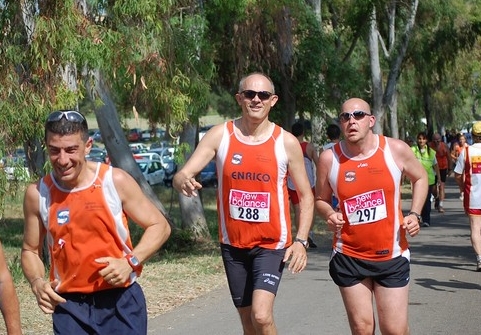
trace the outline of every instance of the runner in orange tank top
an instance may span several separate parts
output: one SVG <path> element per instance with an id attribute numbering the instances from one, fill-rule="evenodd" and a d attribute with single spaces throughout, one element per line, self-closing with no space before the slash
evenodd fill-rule
<path id="1" fill-rule="evenodd" d="M 136 281 L 142 270 L 142 264 L 157 251 L 170 235 L 170 226 L 165 217 L 143 193 L 135 180 L 125 171 L 102 164 L 87 161 L 85 157 L 92 147 L 92 141 L 89 137 L 87 122 L 82 114 L 76 111 L 55 111 L 49 115 L 45 124 L 45 143 L 52 169 L 51 173 L 27 188 L 24 199 L 25 225 L 21 259 L 23 271 L 36 297 L 38 306 L 45 314 L 52 314 L 54 334 L 132 334 L 145 335 L 147 331 L 147 310 L 143 291 Z M 127 216 L 145 230 L 140 242 L 134 247 L 130 238 Z M 50 278 L 45 280 L 45 268 L 41 258 L 44 239 L 46 239 L 50 253 Z"/>
<path id="2" fill-rule="evenodd" d="M 408 316 L 409 250 L 405 233 L 414 236 L 420 231 L 419 214 L 427 194 L 428 184 L 426 172 L 414 155 L 409 146 L 403 141 L 374 134 L 372 130 L 376 120 L 365 100 L 351 98 L 344 103 L 339 117 L 344 139 L 334 146 L 333 150 L 326 150 L 321 153 L 317 171 L 316 196 L 316 208 L 319 214 L 325 218 L 330 229 L 334 232 L 333 251 L 329 267 L 330 274 L 340 290 L 347 313 L 352 333 L 373 334 L 375 330 L 373 300 L 377 306 L 380 332 L 384 334 L 409 334 Z M 401 211 L 400 184 L 405 175 L 412 183 L 412 205 L 408 215 L 404 217 Z M 331 205 L 333 191 L 339 200 L 340 212 L 336 212 Z"/>
<path id="3" fill-rule="evenodd" d="M 308 235 L 313 217 L 313 194 L 307 177 L 300 142 L 292 135 L 268 120 L 269 111 L 276 103 L 278 98 L 274 91 L 274 86 L 270 78 L 260 73 L 253 73 L 241 79 L 236 99 L 242 110 L 242 116 L 238 119 L 215 126 L 208 131 L 184 166 L 174 177 L 173 186 L 185 196 L 196 196 L 202 185 L 196 181 L 195 177 L 209 161 L 215 158 L 219 182 L 218 191 L 219 238 L 226 273 L 233 302 L 238 311 L 245 334 L 278 334 L 272 313 L 274 301 L 285 263 L 290 259 L 289 268 L 294 274 L 300 272 L 305 268 L 307 260 L 306 252 Z M 297 234 L 293 244 L 291 234 L 291 224 L 286 182 L 288 172 L 291 176 L 299 195 L 300 216 Z"/>

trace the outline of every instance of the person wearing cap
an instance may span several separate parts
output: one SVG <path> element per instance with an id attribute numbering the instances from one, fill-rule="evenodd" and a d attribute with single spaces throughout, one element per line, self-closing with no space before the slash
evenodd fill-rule
<path id="1" fill-rule="evenodd" d="M 454 168 L 455 178 L 460 188 L 464 193 L 463 204 L 465 212 L 469 218 L 471 233 L 471 242 L 477 258 L 476 271 L 481 272 L 481 121 L 474 123 L 471 132 L 473 140 L 473 144 L 461 151 Z"/>
<path id="2" fill-rule="evenodd" d="M 53 334 L 108 334 L 143 335 L 147 333 L 147 311 L 145 297 L 137 280 L 142 271 L 142 264 L 156 252 L 169 237 L 171 229 L 167 219 L 145 195 L 135 180 L 126 172 L 103 163 L 87 161 L 85 157 L 90 151 L 93 143 L 88 133 L 88 126 L 85 117 L 77 111 L 55 111 L 50 113 L 45 123 L 45 144 L 52 172 L 27 187 L 24 198 L 24 213 L 25 221 L 21 260 L 22 269 L 36 298 L 39 308 L 46 314 L 52 314 Z M 145 231 L 139 241 L 134 247 L 129 230 L 128 218 Z M 45 239 L 49 252 L 49 278 L 45 279 L 45 267 L 41 256 Z"/>

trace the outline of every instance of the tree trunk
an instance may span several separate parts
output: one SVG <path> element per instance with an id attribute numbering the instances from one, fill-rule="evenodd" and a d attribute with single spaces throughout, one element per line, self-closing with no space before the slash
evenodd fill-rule
<path id="1" fill-rule="evenodd" d="M 285 112 L 284 114 L 283 127 L 289 129 L 294 122 L 296 114 L 296 102 L 293 88 L 294 86 L 292 78 L 293 43 L 292 30 L 292 21 L 290 11 L 285 5 L 277 15 L 276 20 L 276 24 L 278 28 L 278 41 L 277 39 L 279 54 L 279 62 L 281 66 L 280 71 L 282 77 L 280 85 L 281 85 L 280 94 Z"/>
<path id="2" fill-rule="evenodd" d="M 396 90 L 393 94 L 392 99 L 389 100 L 390 104 L 387 106 L 390 112 L 390 127 L 391 131 L 390 136 L 394 138 L 399 138 L 398 120 L 397 107 L 397 93 Z"/>
<path id="3" fill-rule="evenodd" d="M 179 203 L 181 214 L 181 226 L 183 229 L 187 229 L 191 231 L 196 239 L 211 239 L 206 220 L 201 198 L 202 194 L 202 189 L 198 197 L 187 197 L 179 193 Z M 195 148 L 198 136 L 197 127 L 191 123 L 185 123 L 180 138 L 180 143 L 185 143 L 189 144 L 190 148 Z M 185 159 L 188 159 L 193 151 L 193 149 L 185 154 Z"/>
<path id="4" fill-rule="evenodd" d="M 88 89 L 92 101 L 100 100 L 104 103 L 94 110 L 99 128 L 102 134 L 102 138 L 113 166 L 118 167 L 128 172 L 137 182 L 140 186 L 142 190 L 146 195 L 164 215 L 172 227 L 173 224 L 167 212 L 155 193 L 145 179 L 134 159 L 131 151 L 128 145 L 126 137 L 122 129 L 117 113 L 116 108 L 110 96 L 110 92 L 98 70 L 89 72 L 93 77 L 93 86 Z M 86 78 L 87 86 L 91 82 L 91 78 Z"/>
<path id="5" fill-rule="evenodd" d="M 384 112 L 382 104 L 383 92 L 382 74 L 379 57 L 379 51 L 378 32 L 376 18 L 376 10 L 374 7 L 371 15 L 368 42 L 369 58 L 370 62 L 372 86 L 372 97 L 371 112 L 375 115 L 377 120 L 373 129 L 375 133 L 382 134 L 383 128 L 382 126 L 384 117 Z"/>

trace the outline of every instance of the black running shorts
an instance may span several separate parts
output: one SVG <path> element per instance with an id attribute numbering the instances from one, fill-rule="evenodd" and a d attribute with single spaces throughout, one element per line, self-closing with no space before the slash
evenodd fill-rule
<path id="1" fill-rule="evenodd" d="M 331 259 L 329 265 L 329 272 L 334 282 L 339 286 L 344 287 L 348 287 L 356 285 L 366 278 L 371 278 L 381 286 L 389 288 L 404 287 L 409 283 L 410 273 L 410 265 L 409 260 L 403 255 L 387 261 L 380 261 L 376 262 L 359 259 L 347 256 L 337 252 Z"/>
<path id="2" fill-rule="evenodd" d="M 224 244 L 221 244 L 221 251 L 228 282 L 233 302 L 237 308 L 244 307 L 252 305 L 252 295 L 254 290 L 259 289 L 267 291 L 276 295 L 281 278 L 285 263 L 283 261 L 286 249 L 278 250 L 274 250 L 257 247 L 250 249 L 243 249 Z"/>

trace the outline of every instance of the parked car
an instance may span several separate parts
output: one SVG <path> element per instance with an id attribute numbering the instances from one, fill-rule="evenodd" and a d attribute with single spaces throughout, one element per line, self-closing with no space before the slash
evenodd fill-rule
<path id="1" fill-rule="evenodd" d="M 160 161 L 161 160 L 141 159 L 135 161 L 136 162 L 145 178 L 149 184 L 149 185 L 153 185 L 162 184 L 164 181 L 165 172 Z"/>
<path id="2" fill-rule="evenodd" d="M 93 140 L 95 142 L 102 142 L 102 137 L 99 129 L 93 129 L 89 130 L 89 135 Z"/>
<path id="3" fill-rule="evenodd" d="M 162 140 L 164 141 L 157 141 L 150 144 L 149 149 L 150 150 L 156 149 L 157 150 L 160 152 L 163 149 L 167 147 L 171 147 L 173 145 L 166 141 Z"/>
<path id="4" fill-rule="evenodd" d="M 28 181 L 30 179 L 30 175 L 27 163 L 25 156 L 20 155 L 16 155 L 14 154 L 4 157 L 0 161 L 0 166 L 6 174 L 6 180 Z M 24 155 L 23 148 L 22 150 Z"/>
<path id="5" fill-rule="evenodd" d="M 90 161 L 107 163 L 107 154 L 106 150 L 101 148 L 96 147 L 92 147 L 94 148 L 91 148 L 90 153 L 85 156 L 86 159 Z"/>
<path id="6" fill-rule="evenodd" d="M 162 165 L 165 171 L 164 185 L 171 187 L 174 174 L 177 172 L 177 165 L 174 158 L 176 148 L 172 147 L 166 147 L 162 148 L 151 148 L 148 152 L 160 154 Z"/>
<path id="7" fill-rule="evenodd" d="M 143 153 L 138 153 L 134 154 L 134 159 L 137 160 L 149 159 L 150 160 L 156 160 L 161 161 L 161 159 L 160 155 L 154 152 L 141 152 Z"/>
<path id="8" fill-rule="evenodd" d="M 208 163 L 200 173 L 200 182 L 203 186 L 204 187 L 212 187 L 217 188 L 218 186 L 218 182 L 216 166 L 216 162 L 213 160 Z"/>
<path id="9" fill-rule="evenodd" d="M 143 130 L 141 134 L 141 140 L 144 141 L 159 140 L 164 138 L 165 136 L 165 131 L 161 129 L 156 129 L 154 133 L 152 130 Z"/>
<path id="10" fill-rule="evenodd" d="M 137 142 L 142 140 L 142 130 L 139 128 L 133 128 L 128 131 L 127 138 L 129 142 Z"/>
<path id="11" fill-rule="evenodd" d="M 130 143 L 129 146 L 133 154 L 142 153 L 142 152 L 146 152 L 148 151 L 148 147 L 145 144 L 141 143 Z"/>

